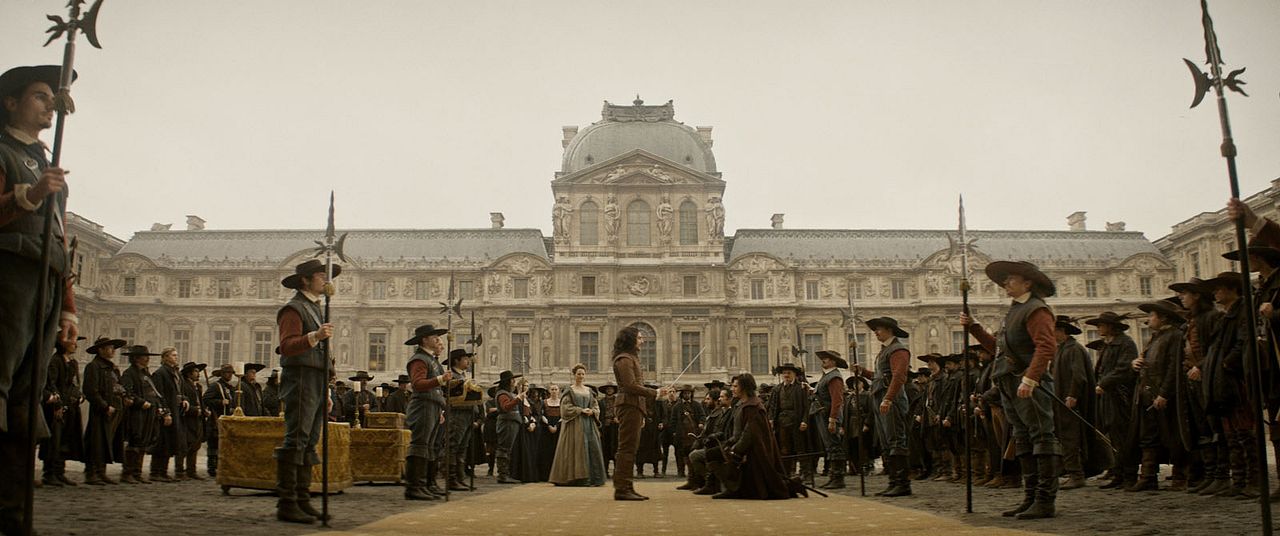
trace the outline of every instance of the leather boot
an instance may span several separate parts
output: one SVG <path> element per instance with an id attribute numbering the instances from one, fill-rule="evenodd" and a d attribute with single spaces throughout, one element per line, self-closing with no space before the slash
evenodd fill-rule
<path id="1" fill-rule="evenodd" d="M 889 476 L 887 484 L 885 489 L 874 494 L 876 496 L 883 496 L 895 488 L 895 480 L 893 475 L 896 474 L 894 467 L 895 459 L 891 456 L 883 456 L 883 464 L 884 472 Z"/>
<path id="2" fill-rule="evenodd" d="M 121 475 L 119 482 L 126 484 L 137 484 L 141 483 L 134 477 L 134 465 L 135 461 L 140 462 L 136 452 L 131 450 L 126 450 L 125 452 Z"/>
<path id="3" fill-rule="evenodd" d="M 446 486 L 449 491 L 471 491 L 471 488 L 464 484 L 466 477 L 464 467 L 464 460 L 459 459 L 455 459 L 448 477 L 446 480 Z"/>
<path id="4" fill-rule="evenodd" d="M 713 473 L 708 473 L 705 478 L 705 482 L 702 487 L 693 492 L 696 495 L 713 495 L 719 493 L 720 489 L 717 477 Z"/>
<path id="5" fill-rule="evenodd" d="M 1029 510 L 1035 501 L 1036 497 L 1036 492 L 1039 482 L 1039 476 L 1038 467 L 1035 458 L 1030 454 L 1023 454 L 1018 457 L 1021 468 L 1024 491 L 1024 498 L 1022 502 L 1012 510 L 1002 512 L 1002 516 L 1007 517 L 1013 517 Z"/>
<path id="6" fill-rule="evenodd" d="M 1067 475 L 1067 480 L 1059 486 L 1060 490 L 1078 489 L 1086 486 L 1086 480 L 1083 473 L 1074 473 Z"/>
<path id="7" fill-rule="evenodd" d="M 409 456 L 406 460 L 406 469 L 405 490 L 404 495 L 406 500 L 428 501 L 432 501 L 436 500 L 435 495 L 430 493 L 425 490 L 425 458 L 418 456 Z"/>
<path id="8" fill-rule="evenodd" d="M 326 516 L 312 505 L 310 488 L 312 481 L 312 466 L 308 465 L 296 465 L 296 475 L 295 498 L 298 506 L 300 510 L 322 522 L 331 520 L 331 516 Z"/>
<path id="9" fill-rule="evenodd" d="M 136 459 L 133 466 L 134 470 L 133 475 L 135 480 L 140 484 L 152 484 L 151 481 L 143 476 L 143 469 L 146 453 L 145 451 L 138 451 L 135 453 Z"/>
<path id="10" fill-rule="evenodd" d="M 687 481 L 682 485 L 676 488 L 678 490 L 690 491 L 699 489 L 705 485 L 705 476 L 701 474 L 690 466 L 688 473 Z"/>
<path id="11" fill-rule="evenodd" d="M 891 483 L 893 487 L 885 492 L 882 496 L 887 497 L 895 497 L 912 495 L 911 486 L 909 476 L 909 463 L 907 455 L 895 455 L 888 457 L 893 460 L 894 471 L 890 472 Z"/>
<path id="12" fill-rule="evenodd" d="M 1239 498 L 1251 500 L 1259 498 L 1261 494 L 1260 480 L 1261 474 L 1261 466 L 1256 447 L 1256 440 L 1253 434 L 1241 434 L 1240 439 L 1244 453 L 1244 457 L 1246 469 L 1245 485 L 1240 491 Z"/>
<path id="13" fill-rule="evenodd" d="M 497 460 L 497 468 L 498 474 L 497 483 L 502 484 L 517 484 L 522 483 L 518 480 L 513 479 L 509 477 L 510 462 L 510 457 L 499 457 Z"/>
<path id="14" fill-rule="evenodd" d="M 307 514 L 298 507 L 296 496 L 296 466 L 293 458 L 289 457 L 276 458 L 277 473 L 276 478 L 276 492 L 278 496 L 277 509 L 277 520 L 294 523 L 309 524 L 314 522 L 315 518 Z"/>
<path id="15" fill-rule="evenodd" d="M 1126 492 L 1138 492 L 1158 489 L 1158 452 L 1154 449 L 1143 449 L 1142 453 L 1141 470 L 1141 475 L 1134 484 L 1126 488 Z"/>
<path id="16" fill-rule="evenodd" d="M 96 470 L 98 477 L 104 484 L 111 485 L 118 485 L 120 482 L 107 476 L 106 471 L 106 464 L 97 464 Z"/>
<path id="17" fill-rule="evenodd" d="M 1188 488 L 1188 476 L 1187 472 L 1188 466 L 1185 463 L 1181 464 L 1174 464 L 1172 468 L 1172 472 L 1171 485 L 1165 490 L 1170 491 L 1186 491 Z"/>
<path id="18" fill-rule="evenodd" d="M 173 482 L 176 481 L 169 477 L 168 472 L 168 463 L 169 457 L 153 454 L 150 466 L 150 479 L 154 482 Z"/>
<path id="19" fill-rule="evenodd" d="M 206 480 L 206 478 L 198 475 L 197 470 L 197 465 L 198 451 L 194 451 L 186 454 L 186 476 L 188 479 L 200 481 Z"/>
<path id="20" fill-rule="evenodd" d="M 831 465 L 829 469 L 829 476 L 828 481 L 818 488 L 820 489 L 842 489 L 846 488 L 844 472 L 845 468 L 843 463 L 837 463 Z"/>
<path id="21" fill-rule="evenodd" d="M 1015 517 L 1020 520 L 1050 518 L 1054 517 L 1056 513 L 1055 505 L 1058 488 L 1058 472 L 1061 456 L 1054 454 L 1042 454 L 1035 456 L 1038 483 L 1036 489 L 1034 501 L 1030 508 Z"/>
<path id="22" fill-rule="evenodd" d="M 105 484 L 99 475 L 96 465 L 86 464 L 84 474 L 84 484 L 89 485 L 101 486 Z"/>
<path id="23" fill-rule="evenodd" d="M 1005 478 L 1003 474 L 995 474 L 992 479 L 983 485 L 984 488 L 993 489 L 999 488 L 1005 484 Z"/>
<path id="24" fill-rule="evenodd" d="M 446 494 L 445 490 L 439 487 L 437 483 L 437 474 L 439 471 L 439 462 L 433 461 L 428 461 L 426 468 L 426 484 L 425 489 L 438 497 L 444 497 Z"/>

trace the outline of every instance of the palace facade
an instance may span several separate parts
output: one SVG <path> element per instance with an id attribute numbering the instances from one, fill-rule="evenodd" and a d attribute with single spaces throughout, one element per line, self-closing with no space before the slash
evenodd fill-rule
<path id="1" fill-rule="evenodd" d="M 811 351 L 836 348 L 863 361 L 880 347 L 861 322 L 844 322 L 851 302 L 859 317 L 894 316 L 912 335 L 908 342 L 914 354 L 958 351 L 964 342 L 958 323 L 961 271 L 955 230 L 787 229 L 778 213 L 769 228 L 724 230 L 727 178 L 716 168 L 711 127 L 689 127 L 675 119 L 674 104 L 646 105 L 638 100 L 630 105 L 604 104 L 601 120 L 585 127 L 563 127 L 563 163 L 551 182 L 553 232 L 504 228 L 502 214 L 492 213 L 490 229 L 350 229 L 345 250 L 351 261 L 336 280 L 334 353 L 340 373 L 367 369 L 381 381 L 394 381 L 410 352 L 401 344 L 420 323 L 446 324 L 440 307 L 452 288 L 462 301 L 463 318 L 452 321 L 457 344 L 482 335 L 477 368 L 485 380 L 508 368 L 540 381 L 566 381 L 573 363 L 586 363 L 593 383 L 611 380 L 610 347 L 617 329 L 634 325 L 648 333 L 652 342 L 641 357 L 653 377 L 670 382 L 687 367 L 683 382 L 698 383 L 744 371 L 767 375 L 776 362 L 792 360 L 793 347 L 810 351 L 799 358 L 810 371 L 819 369 Z M 84 335 L 110 335 L 155 348 L 173 346 L 187 359 L 212 364 L 258 362 L 277 368 L 274 314 L 289 294 L 278 282 L 311 253 L 323 230 L 215 230 L 191 216 L 185 231 L 158 226 L 122 242 L 82 217 L 70 217 L 71 230 L 79 239 L 76 265 Z M 1086 231 L 1083 213 L 1075 213 L 1067 231 L 970 231 L 971 307 L 983 324 L 998 326 L 1008 302 L 981 272 L 990 260 L 1021 259 L 1037 263 L 1058 283 L 1059 295 L 1050 301 L 1058 314 L 1093 315 L 1105 310 L 1133 311 L 1137 304 L 1169 295 L 1165 287 L 1183 275 L 1170 259 L 1185 255 L 1180 249 L 1163 251 L 1141 234 L 1110 225 L 1107 231 Z"/>

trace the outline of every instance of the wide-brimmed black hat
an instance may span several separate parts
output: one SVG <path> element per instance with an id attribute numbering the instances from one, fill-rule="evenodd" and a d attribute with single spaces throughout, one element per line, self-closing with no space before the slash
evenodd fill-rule
<path id="1" fill-rule="evenodd" d="M 203 363 L 187 362 L 181 367 L 180 374 L 185 376 L 190 370 L 202 371 L 206 369 L 207 365 Z"/>
<path id="2" fill-rule="evenodd" d="M 432 324 L 425 324 L 416 328 L 413 337 L 405 341 L 404 345 L 409 346 L 414 346 L 419 345 L 422 339 L 429 336 L 438 336 L 448 333 L 449 330 L 444 328 L 437 328 Z"/>
<path id="3" fill-rule="evenodd" d="M 1055 319 L 1055 327 L 1063 329 L 1068 335 L 1077 335 L 1083 332 L 1079 327 L 1075 325 L 1070 317 L 1065 315 L 1057 315 Z"/>
<path id="4" fill-rule="evenodd" d="M 500 376 L 498 380 L 494 382 L 494 385 L 500 385 L 516 378 L 523 377 L 519 374 L 515 374 L 509 370 L 501 371 Z"/>
<path id="5" fill-rule="evenodd" d="M 1273 268 L 1280 268 L 1280 249 L 1270 247 L 1256 246 L 1248 246 L 1247 251 L 1249 256 L 1261 259 Z M 1222 257 L 1229 260 L 1236 261 L 1240 261 L 1240 251 L 1239 249 L 1222 254 Z"/>
<path id="6" fill-rule="evenodd" d="M 487 394 L 489 398 L 494 398 L 496 395 L 497 385 L 496 385 L 489 387 L 486 391 Z"/>
<path id="7" fill-rule="evenodd" d="M 407 374 L 402 374 L 397 377 L 396 382 L 398 384 L 404 384 L 411 383 L 411 379 Z"/>
<path id="8" fill-rule="evenodd" d="M 681 384 L 675 389 L 679 392 L 694 392 L 695 388 L 692 384 Z"/>
<path id="9" fill-rule="evenodd" d="M 250 371 L 257 372 L 262 370 L 266 368 L 266 365 L 262 364 L 254 363 L 245 363 L 243 366 L 243 374 L 246 374 Z"/>
<path id="10" fill-rule="evenodd" d="M 896 319 L 889 317 L 877 317 L 865 322 L 869 329 L 873 330 L 878 327 L 885 327 L 891 330 L 897 338 L 909 338 L 910 334 L 900 327 Z"/>
<path id="11" fill-rule="evenodd" d="M 718 389 L 722 390 L 728 387 L 728 384 L 727 384 L 721 380 L 717 379 L 703 384 L 705 388 L 712 389 Z"/>
<path id="12" fill-rule="evenodd" d="M 40 65 L 38 66 L 21 66 L 12 68 L 0 75 L 0 98 L 6 97 L 22 91 L 35 82 L 45 82 L 55 94 L 59 91 L 61 70 L 61 65 Z M 8 124 L 8 112 L 0 104 L 0 128 Z M 72 76 L 72 82 L 79 76 L 73 69 Z"/>
<path id="13" fill-rule="evenodd" d="M 607 388 L 613 392 L 607 394 L 615 394 L 618 390 L 618 386 L 610 382 L 599 386 L 598 390 L 604 393 Z"/>
<path id="14" fill-rule="evenodd" d="M 131 360 L 140 357 L 160 356 L 162 354 L 150 352 L 147 346 L 143 345 L 131 345 L 120 354 L 126 356 Z"/>
<path id="15" fill-rule="evenodd" d="M 918 359 L 926 363 L 932 361 L 942 359 L 943 355 L 936 352 L 931 353 L 915 357 Z"/>
<path id="16" fill-rule="evenodd" d="M 1234 288 L 1238 291 L 1242 288 L 1241 281 L 1241 276 L 1240 272 L 1229 271 L 1223 272 L 1212 278 L 1204 281 L 1204 285 L 1211 291 L 1220 287 Z"/>
<path id="17" fill-rule="evenodd" d="M 758 394 L 762 394 L 767 393 L 772 391 L 775 385 L 768 383 L 764 383 L 759 385 L 758 386 Z"/>
<path id="18" fill-rule="evenodd" d="M 869 386 L 869 381 L 865 377 L 857 375 L 851 375 L 845 379 L 846 388 L 853 389 L 854 384 L 861 383 L 864 388 Z"/>
<path id="19" fill-rule="evenodd" d="M 1046 275 L 1034 264 L 1024 261 L 995 261 L 988 264 L 985 268 L 986 275 L 996 284 L 1002 286 L 1009 275 L 1019 275 L 1032 283 L 1032 291 L 1042 298 L 1050 297 L 1056 294 L 1056 287 L 1050 278 Z"/>
<path id="20" fill-rule="evenodd" d="M 473 352 L 469 352 L 465 349 L 461 348 L 458 348 L 451 351 L 448 356 L 443 362 L 443 365 L 447 366 L 451 364 L 454 359 L 464 357 L 472 357 L 475 355 Z"/>
<path id="21" fill-rule="evenodd" d="M 1125 322 L 1126 318 L 1116 313 L 1109 311 L 1102 313 L 1097 317 L 1085 321 L 1085 324 L 1097 326 L 1102 324 L 1106 324 L 1114 326 L 1123 331 L 1127 330 L 1131 327 Z"/>
<path id="22" fill-rule="evenodd" d="M 221 366 L 217 369 L 211 373 L 215 375 L 229 373 L 233 375 L 237 375 L 235 371 L 234 366 L 228 363 Z"/>
<path id="23" fill-rule="evenodd" d="M 325 264 L 318 259 L 312 259 L 295 266 L 295 273 L 288 276 L 282 279 L 281 283 L 284 287 L 296 290 L 301 288 L 301 278 L 325 271 Z M 333 269 L 332 277 L 338 277 L 342 270 L 340 265 L 334 264 Z"/>
<path id="24" fill-rule="evenodd" d="M 926 376 L 931 376 L 933 372 L 931 368 L 925 367 L 919 367 L 916 372 L 917 376 L 921 375 Z"/>
<path id="25" fill-rule="evenodd" d="M 836 368 L 843 368 L 847 369 L 849 366 L 848 362 L 842 357 L 840 353 L 834 350 L 818 350 L 814 355 L 820 359 L 830 359 L 835 362 Z"/>
<path id="26" fill-rule="evenodd" d="M 1175 292 L 1187 292 L 1204 295 L 1212 295 L 1212 290 L 1203 279 L 1193 277 L 1189 281 L 1183 282 L 1177 282 L 1168 286 L 1168 289 Z"/>
<path id="27" fill-rule="evenodd" d="M 1156 312 L 1160 314 L 1168 321 L 1175 324 L 1183 324 L 1186 320 L 1185 315 L 1185 311 L 1166 300 L 1158 300 L 1158 301 L 1141 304 L 1137 307 L 1142 311 L 1147 313 Z"/>
<path id="28" fill-rule="evenodd" d="M 784 363 L 773 368 L 772 374 L 777 375 L 781 374 L 785 370 L 789 370 L 793 371 L 796 375 L 801 376 L 804 374 L 803 369 L 799 366 L 793 363 L 787 362 L 789 363 Z"/>
<path id="29" fill-rule="evenodd" d="M 120 339 L 111 339 L 107 337 L 98 337 L 92 345 L 85 349 L 86 353 L 97 355 L 99 347 L 112 346 L 116 349 L 122 348 L 127 345 L 127 341 Z"/>
<path id="30" fill-rule="evenodd" d="M 1097 339 L 1084 345 L 1088 348 L 1097 351 L 1101 351 L 1106 345 L 1105 340 L 1101 339 Z"/>
<path id="31" fill-rule="evenodd" d="M 357 372 L 355 376 L 349 377 L 348 380 L 354 382 L 358 382 L 362 381 L 367 382 L 373 381 L 374 377 L 372 376 L 366 371 L 361 370 Z"/>

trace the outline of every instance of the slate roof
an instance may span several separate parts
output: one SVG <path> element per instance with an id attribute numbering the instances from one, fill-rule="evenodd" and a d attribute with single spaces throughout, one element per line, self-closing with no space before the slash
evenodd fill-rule
<path id="1" fill-rule="evenodd" d="M 356 260 L 394 259 L 435 260 L 493 260 L 512 253 L 522 252 L 549 259 L 541 231 L 537 229 L 479 229 L 393 230 L 349 230 L 345 246 L 346 255 Z M 323 238 L 324 230 L 212 230 L 190 231 L 138 231 L 118 253 L 135 253 L 154 259 L 164 257 L 175 260 L 226 259 L 246 259 L 256 261 L 281 262 L 307 248 L 315 247 L 315 241 Z"/>
<path id="2" fill-rule="evenodd" d="M 795 230 L 750 229 L 737 231 L 728 254 L 728 263 L 751 253 L 765 253 L 782 259 L 813 260 L 922 260 L 951 246 L 947 235 L 955 237 L 958 232 L 949 230 Z M 1141 232 L 1067 231 L 967 231 L 971 241 L 975 238 L 974 249 L 994 260 L 1016 259 L 1048 264 L 1068 260 L 1108 260 L 1118 262 L 1140 253 L 1149 253 L 1161 256 L 1161 252 Z"/>

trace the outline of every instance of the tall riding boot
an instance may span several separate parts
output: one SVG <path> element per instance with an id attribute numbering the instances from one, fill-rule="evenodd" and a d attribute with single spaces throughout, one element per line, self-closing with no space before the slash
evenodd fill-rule
<path id="1" fill-rule="evenodd" d="M 1126 491 L 1131 492 L 1149 491 L 1158 489 L 1158 450 L 1145 447 L 1142 451 L 1141 470 L 1141 474 L 1133 485 L 1126 488 Z"/>
<path id="2" fill-rule="evenodd" d="M 277 459 L 276 492 L 278 496 L 277 509 L 277 519 L 281 521 L 310 524 L 316 519 L 300 509 L 296 497 L 296 468 L 294 456 L 280 456 L 281 451 L 277 449 Z"/>
<path id="3" fill-rule="evenodd" d="M 816 487 L 815 483 L 816 463 L 812 460 L 806 460 L 800 464 L 801 478 L 805 485 L 812 487 Z"/>
<path id="4" fill-rule="evenodd" d="M 497 483 L 502 484 L 519 484 L 520 481 L 511 478 L 509 474 L 510 466 L 510 458 L 506 456 L 500 456 L 496 458 L 498 475 L 497 479 Z"/>
<path id="5" fill-rule="evenodd" d="M 708 471 L 705 475 L 705 481 L 702 487 L 694 491 L 694 495 L 713 495 L 719 493 L 720 487 L 718 479 L 714 473 Z"/>
<path id="6" fill-rule="evenodd" d="M 426 480 L 426 490 L 431 493 L 439 497 L 444 497 L 446 494 L 445 490 L 439 487 L 437 483 L 437 475 L 440 469 L 440 463 L 437 461 L 427 461 Z"/>
<path id="7" fill-rule="evenodd" d="M 1024 488 L 1024 498 L 1022 502 L 1012 510 L 1002 512 L 1002 516 L 1007 517 L 1014 517 L 1030 509 L 1034 503 L 1036 498 L 1036 493 L 1039 483 L 1039 470 L 1035 457 L 1030 454 L 1022 454 L 1018 458 L 1021 467 L 1022 477 Z"/>
<path id="8" fill-rule="evenodd" d="M 405 490 L 404 495 L 406 500 L 431 501 L 437 500 L 436 496 L 426 491 L 425 486 L 426 464 L 425 458 L 418 456 L 410 456 L 406 458 L 406 467 Z"/>
<path id="9" fill-rule="evenodd" d="M 1231 487 L 1230 474 L 1230 461 L 1229 448 L 1225 445 L 1219 443 L 1208 446 L 1213 451 L 1212 458 L 1214 461 L 1210 464 L 1206 461 L 1207 471 L 1210 466 L 1212 470 L 1208 479 L 1212 479 L 1212 483 L 1197 493 L 1204 496 L 1215 495 Z"/>
<path id="10" fill-rule="evenodd" d="M 1188 472 L 1189 466 L 1184 456 L 1183 458 L 1174 462 L 1172 466 L 1172 472 L 1171 483 L 1167 490 L 1170 491 L 1185 491 L 1188 487 Z"/>
<path id="11" fill-rule="evenodd" d="M 1058 487 L 1058 472 L 1061 456 L 1054 454 L 1035 455 L 1037 470 L 1037 484 L 1034 501 L 1030 508 L 1016 516 L 1017 519 L 1032 519 L 1053 518 L 1056 513 L 1055 506 Z"/>
<path id="12" fill-rule="evenodd" d="M 1233 434 L 1228 440 L 1229 462 L 1231 485 L 1223 490 L 1217 493 L 1216 496 L 1223 497 L 1233 497 L 1238 496 L 1247 484 L 1248 471 L 1245 450 L 1241 444 L 1236 439 L 1236 434 Z"/>
<path id="13" fill-rule="evenodd" d="M 134 477 L 134 462 L 141 463 L 137 452 L 133 450 L 126 450 L 124 454 L 124 460 L 122 466 L 121 476 L 119 480 L 121 483 L 134 484 L 141 483 Z"/>
<path id="14" fill-rule="evenodd" d="M 156 454 L 153 453 L 150 466 L 150 479 L 154 482 L 173 482 L 174 480 L 168 476 L 168 463 L 169 457 Z"/>
<path id="15" fill-rule="evenodd" d="M 1245 485 L 1240 494 L 1240 499 L 1255 499 L 1261 496 L 1260 482 L 1261 478 L 1261 466 L 1256 444 L 1256 438 L 1253 433 L 1240 433 L 1241 447 L 1244 453 L 1246 469 Z"/>
<path id="16" fill-rule="evenodd" d="M 883 496 L 891 491 L 895 489 L 895 480 L 894 476 L 896 473 L 894 466 L 896 456 L 883 456 L 883 462 L 884 472 L 889 476 L 887 485 L 885 489 L 874 494 L 877 496 Z"/>
<path id="17" fill-rule="evenodd" d="M 205 480 L 205 477 L 199 476 L 197 472 L 197 468 L 198 450 L 187 453 L 186 459 L 187 457 L 186 466 L 186 474 L 188 479 L 197 480 Z"/>
<path id="18" fill-rule="evenodd" d="M 845 480 L 845 463 L 832 463 L 829 467 L 829 480 L 820 487 L 820 489 L 843 489 L 846 487 Z"/>
<path id="19" fill-rule="evenodd" d="M 141 484 L 153 484 L 150 480 L 144 477 L 142 469 L 145 461 L 146 452 L 142 450 L 136 451 L 136 460 L 134 464 L 134 479 L 138 481 Z"/>
<path id="20" fill-rule="evenodd" d="M 312 483 L 312 465 L 296 465 L 296 477 L 295 496 L 299 509 L 320 521 L 329 521 L 332 516 L 326 516 L 319 510 L 313 507 L 311 503 L 311 496 L 310 487 Z"/>
<path id="21" fill-rule="evenodd" d="M 454 461 L 452 473 L 454 482 L 448 485 L 449 491 L 474 491 L 467 483 L 467 472 L 464 456 L 459 456 Z"/>
<path id="22" fill-rule="evenodd" d="M 882 496 L 889 497 L 910 496 L 912 493 L 909 475 L 909 463 L 907 455 L 893 455 L 888 457 L 893 461 L 894 470 L 890 472 L 890 480 L 893 487 L 886 491 Z"/>
<path id="23" fill-rule="evenodd" d="M 184 481 L 188 479 L 185 468 L 186 457 L 184 453 L 179 453 L 173 456 L 174 466 L 173 481 Z"/>
<path id="24" fill-rule="evenodd" d="M 104 485 L 105 483 L 100 476 L 96 464 L 86 463 L 84 471 L 84 483 L 87 485 Z"/>

